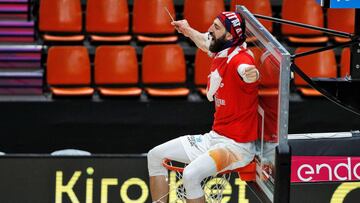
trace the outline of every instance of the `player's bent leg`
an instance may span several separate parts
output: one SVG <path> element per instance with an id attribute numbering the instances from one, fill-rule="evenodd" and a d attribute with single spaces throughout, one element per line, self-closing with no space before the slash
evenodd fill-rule
<path id="1" fill-rule="evenodd" d="M 167 176 L 167 171 L 161 164 L 162 160 L 162 156 L 158 153 L 161 153 L 155 148 L 151 150 L 150 150 L 147 157 L 148 159 L 148 168 L 150 179 L 149 177 L 150 184 L 150 188 L 151 194 L 153 201 L 158 202 L 167 202 L 167 195 L 169 188 L 168 189 Z"/>
<path id="2" fill-rule="evenodd" d="M 204 194 L 203 190 L 201 186 L 201 181 L 205 178 L 213 175 L 216 174 L 217 170 L 216 169 L 216 165 L 214 161 L 208 154 L 209 153 L 204 153 L 204 154 L 200 156 L 197 158 L 187 166 L 186 166 L 184 171 L 183 174 L 183 183 L 186 190 L 186 197 L 188 201 L 186 202 L 195 203 L 204 203 L 205 201 Z"/>
<path id="3" fill-rule="evenodd" d="M 169 191 L 167 179 L 168 173 L 167 169 L 162 165 L 163 160 L 166 158 L 179 161 L 186 162 L 190 162 L 189 158 L 188 158 L 186 153 L 182 146 L 180 138 L 178 138 L 169 141 L 154 148 L 149 151 L 147 156 L 148 160 L 148 168 L 150 179 L 150 189 L 152 198 L 154 202 L 167 202 L 168 196 L 168 191 Z"/>
<path id="4" fill-rule="evenodd" d="M 181 138 L 181 137 L 169 141 L 158 146 L 157 146 L 149 151 L 147 156 L 148 162 L 148 167 L 149 175 L 152 176 L 167 176 L 168 174 L 167 170 L 162 164 L 163 160 L 165 159 L 169 159 L 185 163 L 189 163 L 190 161 L 182 145 Z"/>

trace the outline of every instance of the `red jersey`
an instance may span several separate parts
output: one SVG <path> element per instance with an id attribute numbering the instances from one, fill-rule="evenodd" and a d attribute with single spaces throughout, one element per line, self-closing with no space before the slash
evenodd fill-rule
<path id="1" fill-rule="evenodd" d="M 246 48 L 238 47 L 233 47 L 219 53 L 213 60 L 211 68 L 211 71 L 218 70 L 220 73 L 222 79 L 219 87 L 215 93 L 214 97 L 215 101 L 215 109 L 214 120 L 212 129 L 219 134 L 235 140 L 237 142 L 249 142 L 257 140 L 258 132 L 257 133 L 258 125 L 258 82 L 250 83 L 244 82 L 237 69 L 242 64 L 256 65 L 252 56 L 248 53 Z M 208 83 L 208 89 L 209 87 L 209 82 Z"/>

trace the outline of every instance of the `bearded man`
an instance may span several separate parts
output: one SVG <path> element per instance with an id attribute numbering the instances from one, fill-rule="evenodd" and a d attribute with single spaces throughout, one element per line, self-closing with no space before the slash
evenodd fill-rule
<path id="1" fill-rule="evenodd" d="M 259 73 L 255 66 L 255 62 L 252 53 L 246 48 L 245 20 L 239 13 L 231 12 L 222 12 L 217 17 L 206 33 L 201 33 L 192 28 L 186 20 L 174 21 L 172 23 L 178 31 L 191 39 L 197 47 L 206 52 L 213 58 L 208 79 L 207 90 L 207 97 L 210 102 L 215 101 L 215 112 L 212 130 L 206 134 L 188 135 L 171 140 L 156 147 L 148 152 L 148 167 L 150 179 L 150 186 L 153 202 L 167 202 L 169 187 L 167 180 L 168 170 L 161 164 L 165 158 L 189 164 L 185 168 L 183 174 L 183 184 L 186 190 L 187 202 L 194 203 L 205 202 L 204 193 L 201 186 L 201 182 L 204 178 L 215 175 L 220 172 L 246 166 L 253 160 L 255 153 L 255 140 L 257 140 L 258 118 L 258 85 Z"/>

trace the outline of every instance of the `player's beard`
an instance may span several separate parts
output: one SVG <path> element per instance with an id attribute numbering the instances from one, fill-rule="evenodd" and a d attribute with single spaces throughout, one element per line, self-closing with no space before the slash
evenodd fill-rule
<path id="1" fill-rule="evenodd" d="M 221 51 L 225 48 L 224 47 L 228 41 L 225 39 L 226 35 L 226 34 L 225 32 L 222 36 L 217 39 L 215 37 L 212 33 L 211 36 L 212 34 L 212 40 L 210 44 L 209 49 L 212 53 L 216 53 Z"/>

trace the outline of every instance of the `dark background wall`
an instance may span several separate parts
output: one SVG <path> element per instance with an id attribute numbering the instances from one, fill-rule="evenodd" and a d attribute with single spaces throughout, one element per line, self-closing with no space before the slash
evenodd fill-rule
<path id="1" fill-rule="evenodd" d="M 211 128 L 213 116 L 213 104 L 204 100 L 192 101 L 185 99 L 166 100 L 154 99 L 149 101 L 116 99 L 98 100 L 85 99 L 77 100 L 70 100 L 63 99 L 47 101 L 0 101 L 0 123 L 1 127 L 0 140 L 0 151 L 11 153 L 46 153 L 65 148 L 74 148 L 86 150 L 95 153 L 145 153 L 154 146 L 167 140 L 186 134 L 195 134 L 208 132 Z M 344 110 L 323 98 L 315 99 L 290 99 L 289 133 L 330 132 L 360 130 L 360 118 Z"/>

